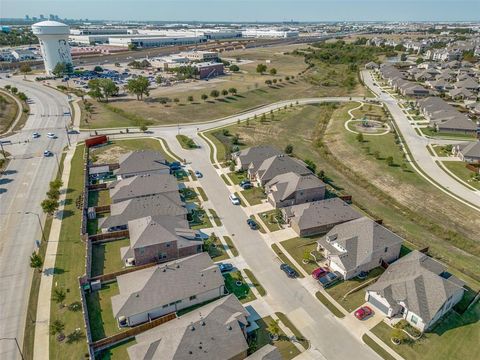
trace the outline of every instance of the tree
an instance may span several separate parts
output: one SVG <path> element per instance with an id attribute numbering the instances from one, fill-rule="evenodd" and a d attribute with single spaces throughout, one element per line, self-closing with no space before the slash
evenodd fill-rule
<path id="1" fill-rule="evenodd" d="M 11 89 L 11 85 L 5 85 L 4 88 L 9 91 Z"/>
<path id="2" fill-rule="evenodd" d="M 63 181 L 62 180 L 57 178 L 49 183 L 50 188 L 59 190 L 63 185 Z"/>
<path id="3" fill-rule="evenodd" d="M 241 69 L 237 66 L 239 65 L 233 64 L 231 66 L 230 64 L 229 70 L 233 72 L 237 72 Z"/>
<path id="4" fill-rule="evenodd" d="M 266 72 L 267 68 L 268 67 L 264 64 L 258 64 L 256 68 L 256 72 L 262 74 Z"/>
<path id="5" fill-rule="evenodd" d="M 378 150 L 374 152 L 373 154 L 377 160 L 378 159 L 380 158 L 380 153 Z"/>
<path id="6" fill-rule="evenodd" d="M 87 85 L 90 90 L 89 89 L 88 95 L 99 101 L 104 97 L 102 90 L 100 86 L 100 80 L 98 79 L 92 79 L 91 81 L 90 79 Z"/>
<path id="7" fill-rule="evenodd" d="M 309 159 L 305 159 L 304 161 L 308 169 L 312 171 L 314 174 L 316 171 L 316 165 L 313 161 Z"/>
<path id="8" fill-rule="evenodd" d="M 131 43 L 129 44 L 128 45 L 128 49 L 132 51 L 137 50 L 137 46 L 135 44 Z"/>
<path id="9" fill-rule="evenodd" d="M 265 81 L 265 84 L 269 86 L 273 85 L 272 84 L 272 80 L 269 79 Z"/>
<path id="10" fill-rule="evenodd" d="M 34 251 L 30 257 L 30 267 L 34 269 L 37 269 L 40 273 L 43 265 L 43 260 L 40 255 L 35 252 Z"/>
<path id="11" fill-rule="evenodd" d="M 365 142 L 364 141 L 364 138 L 362 133 L 358 133 L 356 136 L 357 141 L 361 143 Z"/>
<path id="12" fill-rule="evenodd" d="M 11 87 L 10 91 L 11 91 L 12 94 L 16 94 L 18 92 L 18 88 L 16 87 Z"/>
<path id="13" fill-rule="evenodd" d="M 60 320 L 57 319 L 50 324 L 50 333 L 53 337 L 54 336 L 58 334 L 62 334 L 65 328 L 65 324 Z"/>
<path id="14" fill-rule="evenodd" d="M 21 65 L 19 71 L 20 69 L 20 71 L 24 76 L 24 78 L 26 78 L 26 74 L 30 73 L 32 70 L 29 64 L 25 63 Z"/>
<path id="15" fill-rule="evenodd" d="M 142 124 L 139 128 L 140 131 L 145 132 L 149 129 L 148 128 L 145 124 Z"/>
<path id="16" fill-rule="evenodd" d="M 286 145 L 285 149 L 285 153 L 288 154 L 292 154 L 293 152 L 293 145 L 291 144 L 287 144 L 289 145 Z"/>
<path id="17" fill-rule="evenodd" d="M 190 96 L 187 97 L 187 101 L 192 102 L 194 101 L 194 97 L 190 95 Z"/>
<path id="18" fill-rule="evenodd" d="M 54 188 L 50 188 L 48 192 L 46 194 L 48 198 L 48 199 L 58 201 L 60 196 L 60 192 L 59 190 Z"/>
<path id="19" fill-rule="evenodd" d="M 159 75 L 155 78 L 155 82 L 158 84 L 161 84 L 163 81 L 163 77 L 160 75 Z"/>
<path id="20" fill-rule="evenodd" d="M 132 93 L 130 94 L 135 94 L 137 98 L 137 100 L 142 100 L 144 95 L 149 97 L 149 81 L 146 77 L 142 76 L 140 76 L 135 79 L 131 79 L 127 81 L 126 88 L 127 92 Z"/>
<path id="21" fill-rule="evenodd" d="M 394 160 L 392 156 L 388 156 L 386 160 L 388 166 L 393 166 L 394 164 Z"/>
<path id="22" fill-rule="evenodd" d="M 103 68 L 100 66 L 98 65 L 94 67 L 93 71 L 96 72 L 103 72 Z"/>
<path id="23" fill-rule="evenodd" d="M 236 95 L 237 93 L 237 89 L 233 87 L 232 87 L 228 89 L 228 92 L 233 95 Z"/>
<path id="24" fill-rule="evenodd" d="M 41 202 L 42 211 L 43 210 L 45 214 L 52 215 L 53 215 L 58 208 L 59 206 L 58 201 L 50 199 L 46 199 Z"/>
<path id="25" fill-rule="evenodd" d="M 25 93 L 21 92 L 20 91 L 17 95 L 20 100 L 25 102 L 28 98 Z"/>
<path id="26" fill-rule="evenodd" d="M 272 75 L 276 75 L 277 73 L 277 69 L 275 68 L 271 68 L 269 72 L 271 76 Z"/>
<path id="27" fill-rule="evenodd" d="M 228 94 L 228 90 L 224 89 L 223 89 L 221 93 L 223 96 L 227 96 Z"/>
<path id="28" fill-rule="evenodd" d="M 65 63 L 63 62 L 58 62 L 55 66 L 52 72 L 54 76 L 58 77 L 62 76 L 67 72 L 67 68 Z"/>
<path id="29" fill-rule="evenodd" d="M 53 292 L 52 296 L 52 300 L 59 304 L 62 304 L 66 297 L 66 293 L 64 289 L 60 287 L 56 287 Z"/>
<path id="30" fill-rule="evenodd" d="M 277 83 L 277 79 L 273 79 L 272 81 L 275 85 Z"/>
<path id="31" fill-rule="evenodd" d="M 218 90 L 213 90 L 210 92 L 210 96 L 214 98 L 220 97 L 219 96 L 220 94 Z"/>
<path id="32" fill-rule="evenodd" d="M 109 97 L 113 96 L 118 95 L 119 89 L 119 88 L 112 79 L 101 79 L 100 82 L 100 87 L 103 93 L 106 102 L 108 102 Z"/>
<path id="33" fill-rule="evenodd" d="M 324 170 L 323 169 L 319 171 L 317 175 L 319 179 L 325 182 L 326 178 L 326 175 Z"/>
<path id="34" fill-rule="evenodd" d="M 205 101 L 208 99 L 208 95 L 206 94 L 202 94 L 201 97 L 202 100 Z"/>
<path id="35" fill-rule="evenodd" d="M 417 65 L 422 63 L 424 60 L 422 57 L 418 57 L 416 61 L 416 63 Z"/>
<path id="36" fill-rule="evenodd" d="M 232 140 L 232 144 L 235 145 L 239 145 L 240 141 L 240 138 L 239 133 L 238 135 L 237 133 L 233 135 Z"/>
<path id="37" fill-rule="evenodd" d="M 280 333 L 280 328 L 278 324 L 279 320 L 274 320 L 270 322 L 267 327 L 267 331 L 272 335 L 276 337 L 278 337 Z"/>

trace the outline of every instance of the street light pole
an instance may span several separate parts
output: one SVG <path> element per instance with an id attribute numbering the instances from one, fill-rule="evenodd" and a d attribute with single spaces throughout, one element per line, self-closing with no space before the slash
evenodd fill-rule
<path id="1" fill-rule="evenodd" d="M 0 340 L 14 340 L 16 344 L 16 346 L 20 354 L 22 360 L 24 360 L 24 356 L 22 352 L 18 343 L 18 341 L 16 337 L 12 338 L 4 337 L 5 338 L 0 338 Z"/>
<path id="2" fill-rule="evenodd" d="M 38 213 L 29 211 L 25 211 L 27 212 L 23 212 L 25 214 L 30 215 L 35 215 L 37 217 L 40 227 L 42 235 L 42 240 L 45 241 L 45 235 L 43 225 L 42 225 L 40 217 Z M 19 213 L 23 213 L 21 212 L 19 212 Z"/>

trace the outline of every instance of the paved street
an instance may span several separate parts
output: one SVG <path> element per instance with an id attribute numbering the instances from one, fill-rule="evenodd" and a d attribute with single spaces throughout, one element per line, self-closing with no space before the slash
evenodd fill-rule
<path id="1" fill-rule="evenodd" d="M 22 346 L 25 321 L 30 321 L 34 319 L 26 319 L 26 314 L 32 271 L 29 266 L 29 257 L 35 248 L 35 240 L 41 240 L 40 224 L 35 213 L 39 214 L 42 223 L 44 218 L 40 205 L 48 189 L 48 185 L 57 172 L 57 157 L 43 158 L 43 150 L 48 149 L 57 154 L 60 161 L 62 150 L 67 143 L 64 125 L 67 118 L 62 114 L 69 109 L 66 96 L 35 83 L 24 81 L 20 78 L 10 78 L 8 83 L 18 87 L 19 91 L 24 91 L 31 100 L 31 114 L 23 130 L 10 137 L 1 139 L 2 141 L 11 140 L 13 145 L 5 145 L 5 150 L 11 153 L 15 159 L 10 161 L 5 173 L 0 179 L 0 321 L 0 337 L 17 338 Z M 0 359 L 10 360 L 20 358 L 14 340 L 1 340 L 0 345 Z M 47 139 L 46 132 L 53 132 L 59 137 L 56 139 Z M 41 138 L 31 139 L 34 131 L 41 133 Z M 7 84 L 3 78 L 0 82 L 1 88 Z"/>

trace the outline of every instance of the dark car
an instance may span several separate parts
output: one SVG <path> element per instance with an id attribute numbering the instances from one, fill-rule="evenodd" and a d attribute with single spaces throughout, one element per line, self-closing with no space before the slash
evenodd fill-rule
<path id="1" fill-rule="evenodd" d="M 219 263 L 218 265 L 219 267 L 221 272 L 227 272 L 232 270 L 233 269 L 233 265 L 229 263 Z"/>
<path id="2" fill-rule="evenodd" d="M 284 263 L 280 265 L 280 269 L 286 273 L 288 277 L 292 278 L 296 278 L 298 275 L 296 271 L 291 267 L 287 264 Z"/>
<path id="3" fill-rule="evenodd" d="M 258 225 L 257 224 L 254 220 L 249 218 L 248 220 L 247 218 L 247 223 L 252 230 L 254 230 L 258 229 Z"/>
<path id="4" fill-rule="evenodd" d="M 251 183 L 246 183 L 242 185 L 239 186 L 243 187 L 241 188 L 245 190 L 250 189 L 253 187 Z"/>
<path id="5" fill-rule="evenodd" d="M 340 281 L 341 278 L 339 273 L 333 272 L 328 272 L 327 274 L 318 279 L 319 283 L 325 288 L 329 287 Z"/>
<path id="6" fill-rule="evenodd" d="M 239 185 L 242 187 L 247 184 L 250 184 L 251 186 L 251 181 L 247 179 L 245 179 L 241 181 Z"/>

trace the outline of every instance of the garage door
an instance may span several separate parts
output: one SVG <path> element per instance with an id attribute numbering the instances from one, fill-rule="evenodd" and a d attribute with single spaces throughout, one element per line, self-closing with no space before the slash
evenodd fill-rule
<path id="1" fill-rule="evenodd" d="M 385 314 L 387 315 L 388 313 L 388 308 L 387 306 L 380 302 L 375 298 L 369 295 L 368 302 L 369 302 L 374 306 Z"/>

